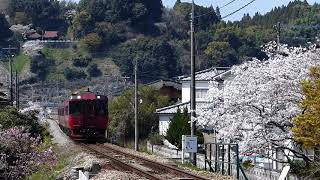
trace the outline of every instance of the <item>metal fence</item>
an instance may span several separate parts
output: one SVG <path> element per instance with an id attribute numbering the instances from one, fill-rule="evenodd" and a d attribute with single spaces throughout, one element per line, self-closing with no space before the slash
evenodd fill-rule
<path id="1" fill-rule="evenodd" d="M 243 179 L 247 180 L 248 179 L 245 173 L 240 164 L 239 153 L 239 148 L 238 144 L 224 143 L 206 143 L 205 146 L 205 169 L 210 171 L 213 172 L 219 172 L 223 175 L 235 176 L 238 179 Z"/>

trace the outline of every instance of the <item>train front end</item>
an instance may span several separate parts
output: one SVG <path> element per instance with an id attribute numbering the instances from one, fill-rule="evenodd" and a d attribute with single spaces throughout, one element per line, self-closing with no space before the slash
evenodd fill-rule
<path id="1" fill-rule="evenodd" d="M 108 123 L 108 110 L 107 106 L 108 104 L 108 100 L 106 96 L 98 95 L 89 92 L 73 96 L 71 98 L 69 101 L 69 115 L 68 120 L 70 135 L 71 138 L 75 140 L 100 140 L 105 139 L 105 135 Z"/>

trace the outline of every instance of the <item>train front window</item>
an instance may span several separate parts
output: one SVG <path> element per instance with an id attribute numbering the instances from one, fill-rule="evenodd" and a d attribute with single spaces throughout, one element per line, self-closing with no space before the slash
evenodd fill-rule
<path id="1" fill-rule="evenodd" d="M 81 103 L 79 102 L 70 102 L 70 103 L 69 107 L 70 105 L 69 111 L 71 115 L 80 115 L 81 107 Z"/>
<path id="2" fill-rule="evenodd" d="M 95 107 L 96 113 L 96 114 L 102 116 L 106 115 L 106 103 L 102 101 L 97 101 L 96 104 L 96 109 Z"/>

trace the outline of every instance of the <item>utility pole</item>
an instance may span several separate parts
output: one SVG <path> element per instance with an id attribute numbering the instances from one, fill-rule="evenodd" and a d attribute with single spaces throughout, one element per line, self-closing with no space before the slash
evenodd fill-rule
<path id="1" fill-rule="evenodd" d="M 11 55 L 11 50 L 15 50 L 18 48 L 12 48 L 10 44 L 8 48 L 2 48 L 3 50 L 7 50 L 9 55 L 9 63 L 10 79 L 10 105 L 13 106 L 13 72 L 12 61 L 12 57 L 14 57 L 14 55 Z"/>
<path id="2" fill-rule="evenodd" d="M 278 22 L 277 27 L 277 51 L 280 52 L 280 42 L 281 28 L 281 24 L 282 23 Z"/>
<path id="3" fill-rule="evenodd" d="M 12 63 L 11 54 L 9 60 L 10 75 L 10 105 L 13 106 L 13 70 Z"/>
<path id="4" fill-rule="evenodd" d="M 16 69 L 15 76 L 15 87 L 16 101 L 16 108 L 19 109 L 19 84 L 18 73 Z"/>
<path id="5" fill-rule="evenodd" d="M 196 93 L 196 89 L 195 84 L 196 86 L 195 79 L 195 37 L 194 22 L 195 18 L 194 9 L 195 3 L 194 5 L 194 0 L 192 0 L 192 4 L 191 21 L 191 81 L 190 88 L 191 92 L 190 96 L 191 106 L 191 122 L 190 120 L 191 128 L 191 136 L 194 136 L 195 132 L 195 128 L 196 108 L 196 101 L 195 97 Z M 196 153 L 191 153 L 191 160 L 193 165 L 196 166 Z"/>
<path id="6" fill-rule="evenodd" d="M 137 63 L 137 59 L 135 59 L 135 65 L 134 69 L 135 79 L 135 91 L 134 89 L 135 97 L 135 107 L 134 105 L 135 109 L 134 108 L 135 116 L 135 151 L 138 151 L 139 150 L 138 143 L 138 119 L 137 114 L 138 116 L 138 91 L 137 74 L 137 70 L 138 68 Z"/>

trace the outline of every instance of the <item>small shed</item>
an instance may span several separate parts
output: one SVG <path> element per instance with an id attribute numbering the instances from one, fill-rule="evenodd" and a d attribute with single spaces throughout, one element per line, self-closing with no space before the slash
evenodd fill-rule
<path id="1" fill-rule="evenodd" d="M 58 33 L 60 32 L 56 31 L 45 31 L 43 37 L 45 40 L 57 40 L 59 37 Z"/>

